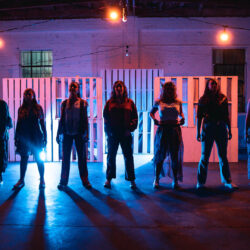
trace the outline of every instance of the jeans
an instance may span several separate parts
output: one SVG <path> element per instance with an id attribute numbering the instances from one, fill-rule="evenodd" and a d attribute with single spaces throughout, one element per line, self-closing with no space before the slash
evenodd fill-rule
<path id="1" fill-rule="evenodd" d="M 207 171 L 209 159 L 214 141 L 215 141 L 217 148 L 218 155 L 219 159 L 220 173 L 222 183 L 231 183 L 231 178 L 227 155 L 228 132 L 225 122 L 208 122 L 203 124 L 203 127 L 201 137 L 201 144 L 202 146 L 201 151 L 201 156 L 200 161 L 198 167 L 197 179 L 199 184 L 205 184 L 207 176 Z"/>
<path id="2" fill-rule="evenodd" d="M 68 183 L 70 168 L 70 158 L 73 142 L 74 141 L 75 141 L 76 151 L 77 149 L 78 161 L 78 165 L 80 177 L 83 183 L 84 182 L 88 180 L 88 178 L 87 159 L 86 150 L 86 144 L 82 138 L 82 135 L 78 134 L 79 135 L 69 135 L 65 134 L 63 137 L 63 155 L 62 164 L 61 177 L 60 184 L 65 185 L 69 184 Z"/>
<path id="3" fill-rule="evenodd" d="M 116 157 L 119 144 L 121 145 L 122 150 L 125 162 L 125 179 L 129 181 L 131 181 L 135 180 L 134 165 L 133 153 L 132 140 L 132 136 L 130 132 L 128 132 L 128 133 L 124 135 L 120 135 L 110 134 L 108 136 L 108 146 L 107 165 L 106 178 L 109 180 L 113 179 L 111 178 L 116 178 Z"/>

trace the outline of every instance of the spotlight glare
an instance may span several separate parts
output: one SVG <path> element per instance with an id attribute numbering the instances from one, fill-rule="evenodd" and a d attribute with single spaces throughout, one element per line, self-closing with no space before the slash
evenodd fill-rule
<path id="1" fill-rule="evenodd" d="M 40 160 L 45 161 L 46 155 L 45 157 L 45 152 L 43 151 L 42 150 L 39 154 L 39 156 Z"/>

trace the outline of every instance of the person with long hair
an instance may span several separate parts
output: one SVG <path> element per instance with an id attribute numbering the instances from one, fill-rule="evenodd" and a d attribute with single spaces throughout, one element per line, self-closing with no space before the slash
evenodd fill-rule
<path id="1" fill-rule="evenodd" d="M 87 159 L 86 144 L 88 141 L 88 127 L 87 102 L 79 97 L 79 83 L 72 81 L 69 87 L 70 97 L 64 101 L 61 106 L 61 115 L 58 128 L 57 135 L 56 139 L 59 144 L 62 139 L 63 156 L 62 163 L 61 178 L 58 187 L 59 190 L 65 190 L 68 184 L 70 168 L 70 157 L 73 144 L 74 140 L 75 144 L 78 157 L 78 167 L 81 180 L 84 187 L 90 189 L 91 185 L 88 178 Z"/>
<path id="2" fill-rule="evenodd" d="M 133 101 L 128 98 L 127 89 L 124 82 L 118 80 L 114 83 L 110 99 L 106 102 L 103 113 L 104 121 L 104 126 L 107 137 L 108 149 L 107 162 L 106 181 L 103 187 L 111 188 L 111 180 L 116 177 L 116 157 L 118 148 L 120 143 L 123 152 L 125 163 L 125 179 L 131 182 L 130 188 L 136 189 L 134 168 L 133 149 L 133 141 L 131 132 L 132 132 L 137 128 L 138 120 L 138 116 L 136 107 Z"/>
<path id="3" fill-rule="evenodd" d="M 24 180 L 26 172 L 29 155 L 33 155 L 37 164 L 40 177 L 40 183 L 39 188 L 45 188 L 44 175 L 44 161 L 40 158 L 40 154 L 46 146 L 47 142 L 47 136 L 45 124 L 44 113 L 42 108 L 37 102 L 34 90 L 29 88 L 24 91 L 23 98 L 23 102 L 21 106 L 18 110 L 18 117 L 15 134 L 16 153 L 21 156 L 20 167 L 20 177 L 19 181 L 15 184 L 13 188 L 16 189 L 22 188 L 25 185 Z"/>
<path id="4" fill-rule="evenodd" d="M 201 157 L 198 165 L 197 180 L 197 189 L 203 188 L 206 182 L 207 176 L 207 172 L 209 159 L 214 141 L 216 144 L 218 153 L 220 169 L 220 174 L 222 183 L 224 183 L 225 187 L 232 189 L 238 187 L 232 183 L 231 178 L 229 166 L 227 156 L 227 148 L 228 140 L 231 140 L 232 136 L 228 108 L 228 101 L 226 96 L 221 93 L 219 85 L 215 79 L 207 79 L 206 85 L 203 96 L 199 100 L 198 108 L 197 113 L 197 139 L 201 144 Z M 202 134 L 200 132 L 202 122 L 203 120 L 202 130 Z"/>
<path id="5" fill-rule="evenodd" d="M 12 120 L 10 116 L 8 107 L 7 103 L 3 100 L 0 99 L 0 184 L 4 183 L 3 182 L 3 180 L 2 173 L 6 171 L 5 170 L 7 166 L 8 160 L 8 141 L 9 137 L 8 130 L 13 127 L 12 122 Z"/>
<path id="6" fill-rule="evenodd" d="M 155 173 L 155 179 L 153 185 L 154 188 L 160 188 L 159 182 L 161 173 L 164 177 L 163 171 L 163 167 L 164 161 L 167 156 L 170 156 L 170 168 L 168 172 L 172 174 L 168 175 L 173 179 L 172 184 L 172 188 L 175 189 L 179 188 L 178 180 L 182 181 L 182 156 L 183 152 L 182 135 L 180 125 L 184 125 L 185 121 L 184 115 L 182 109 L 182 102 L 176 98 L 177 96 L 175 84 L 172 82 L 167 82 L 162 85 L 159 99 L 155 101 L 154 105 L 150 113 L 151 118 L 154 120 L 154 124 L 158 126 L 157 131 L 155 136 L 154 155 L 153 161 Z M 155 115 L 158 111 L 160 120 L 158 120 Z"/>

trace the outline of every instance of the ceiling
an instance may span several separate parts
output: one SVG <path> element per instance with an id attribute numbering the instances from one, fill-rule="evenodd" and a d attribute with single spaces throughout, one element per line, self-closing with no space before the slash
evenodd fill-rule
<path id="1" fill-rule="evenodd" d="M 105 18 L 108 6 L 117 6 L 121 9 L 124 5 L 128 11 L 128 16 L 147 17 L 228 17 L 250 17 L 250 0 L 185 0 L 181 1 L 157 0 L 91 0 L 42 0 L 0 0 L 0 20 L 13 20 L 64 19 L 93 18 Z"/>

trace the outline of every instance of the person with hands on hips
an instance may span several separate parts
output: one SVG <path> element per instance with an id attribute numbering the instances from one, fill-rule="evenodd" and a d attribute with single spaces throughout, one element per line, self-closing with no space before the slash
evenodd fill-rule
<path id="1" fill-rule="evenodd" d="M 197 141 L 201 142 L 201 157 L 198 165 L 197 180 L 197 189 L 203 188 L 206 182 L 209 159 L 214 141 L 216 144 L 218 153 L 220 169 L 220 174 L 222 183 L 224 183 L 225 187 L 231 189 L 238 187 L 232 183 L 231 178 L 229 166 L 227 156 L 227 146 L 228 140 L 231 140 L 232 136 L 228 108 L 228 101 L 226 96 L 220 92 L 220 88 L 216 80 L 212 79 L 207 79 L 206 85 L 203 96 L 199 100 L 198 108 L 197 113 Z M 202 129 L 202 133 L 200 133 L 201 125 L 203 121 Z"/>
<path id="2" fill-rule="evenodd" d="M 138 120 L 138 116 L 136 107 L 133 101 L 127 97 L 127 89 L 123 81 L 116 81 L 113 86 L 111 97 L 106 103 L 104 109 L 103 113 L 104 121 L 104 128 L 107 136 L 108 148 L 107 162 L 106 181 L 103 187 L 111 188 L 111 180 L 116 177 L 116 155 L 120 143 L 123 153 L 125 162 L 125 179 L 131 182 L 130 188 L 136 189 L 134 168 L 133 149 L 133 139 L 131 133 L 137 128 Z"/>
<path id="3" fill-rule="evenodd" d="M 61 106 L 61 115 L 58 128 L 57 135 L 56 139 L 59 144 L 62 140 L 62 148 L 63 154 L 61 174 L 61 178 L 58 187 L 59 190 L 63 190 L 67 187 L 69 178 L 70 166 L 70 158 L 73 142 L 75 142 L 76 149 L 78 157 L 78 164 L 79 172 L 82 183 L 85 188 L 91 188 L 91 185 L 88 179 L 87 159 L 86 144 L 88 141 L 88 127 L 87 102 L 79 97 L 79 86 L 77 82 L 71 82 L 69 89 L 70 94 L 69 98 L 64 101 Z"/>
<path id="4" fill-rule="evenodd" d="M 34 90 L 29 88 L 24 91 L 23 98 L 23 102 L 21 106 L 18 111 L 18 117 L 15 134 L 15 139 L 16 153 L 21 156 L 20 167 L 20 178 L 18 182 L 14 185 L 13 189 L 20 189 L 25 185 L 24 180 L 26 172 L 29 155 L 33 155 L 37 163 L 38 169 L 40 176 L 40 181 L 39 188 L 41 189 L 45 188 L 44 173 L 44 163 L 40 156 L 40 154 L 46 146 L 47 142 L 47 136 L 44 115 L 43 109 L 37 102 Z"/>
<path id="5" fill-rule="evenodd" d="M 153 120 L 154 120 L 154 124 L 158 126 L 157 131 L 155 136 L 154 149 L 154 161 L 155 179 L 153 185 L 154 188 L 159 188 L 159 182 L 161 173 L 164 177 L 165 176 L 163 168 L 164 161 L 167 156 L 170 156 L 170 165 L 168 170 L 169 176 L 173 179 L 172 184 L 172 188 L 175 189 L 179 188 L 178 180 L 182 181 L 183 176 L 182 171 L 183 147 L 182 139 L 182 135 L 180 125 L 184 125 L 185 121 L 184 115 L 182 109 L 182 102 L 177 99 L 176 88 L 173 82 L 167 82 L 162 85 L 160 94 L 160 98 L 155 102 L 151 110 L 150 115 Z M 157 120 L 155 116 L 156 111 L 159 113 L 160 120 Z M 179 117 L 181 118 L 179 121 Z"/>

